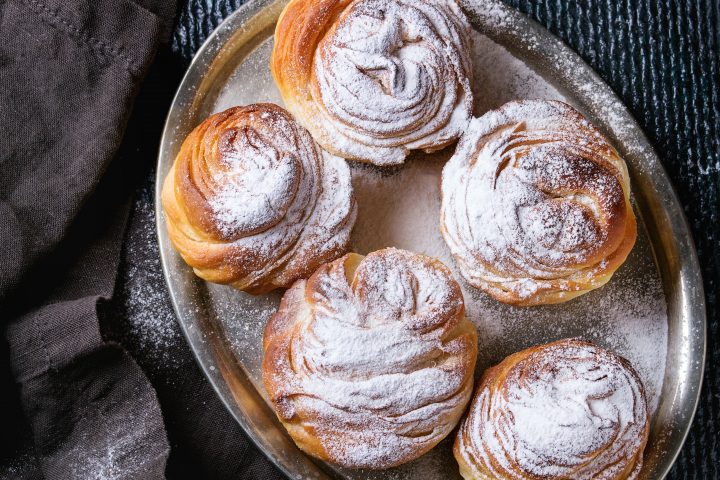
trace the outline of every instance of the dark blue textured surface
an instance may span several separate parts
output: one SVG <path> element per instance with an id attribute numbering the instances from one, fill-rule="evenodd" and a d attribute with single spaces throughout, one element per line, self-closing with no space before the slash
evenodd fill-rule
<path id="1" fill-rule="evenodd" d="M 630 109 L 654 145 L 675 186 L 692 228 L 702 266 L 708 306 L 708 350 L 705 379 L 699 408 L 687 442 L 669 478 L 720 478 L 720 371 L 720 322 L 717 303 L 720 268 L 720 256 L 716 252 L 720 237 L 720 77 L 719 73 L 720 19 L 718 2 L 707 0 L 581 0 L 577 1 L 555 0 L 538 1 L 505 0 L 511 5 L 537 20 L 578 52 L 615 91 Z M 189 0 L 182 7 L 173 37 L 173 52 L 188 62 L 213 28 L 244 1 Z"/>

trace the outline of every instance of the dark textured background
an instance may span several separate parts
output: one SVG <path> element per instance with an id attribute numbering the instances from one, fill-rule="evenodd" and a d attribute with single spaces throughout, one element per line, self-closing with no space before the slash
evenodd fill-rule
<path id="1" fill-rule="evenodd" d="M 528 1 L 507 0 L 509 4 L 535 18 L 582 55 L 626 103 L 654 145 L 677 190 L 693 232 L 701 262 L 708 304 L 709 338 L 705 383 L 690 436 L 669 478 L 720 478 L 719 416 L 720 412 L 720 338 L 717 300 L 720 257 L 714 250 L 720 239 L 718 216 L 720 188 L 720 79 L 718 70 L 719 8 L 717 1 L 660 0 Z M 248 452 L 237 452 L 244 460 L 235 462 L 218 454 L 201 453 L 189 443 L 192 428 L 207 428 L 209 441 L 234 441 L 240 430 L 210 391 L 190 355 L 176 325 L 162 277 L 156 243 L 152 194 L 154 161 L 163 113 L 151 110 L 139 126 L 143 164 L 139 165 L 138 192 L 128 233 L 116 298 L 107 310 L 118 320 L 109 323 L 107 335 L 120 340 L 148 373 L 159 393 L 173 450 L 168 467 L 168 478 L 216 471 L 218 476 L 241 472 L 241 478 L 268 478 L 268 465 Z M 169 101 L 176 84 L 167 84 L 168 75 L 178 82 L 184 68 L 211 30 L 244 1 L 190 0 L 182 4 L 170 51 L 162 54 L 137 107 L 142 111 L 144 99 L 156 104 Z M 178 399 L 190 392 L 203 400 L 201 409 L 189 413 Z M 218 430 L 228 433 L 218 439 Z"/>

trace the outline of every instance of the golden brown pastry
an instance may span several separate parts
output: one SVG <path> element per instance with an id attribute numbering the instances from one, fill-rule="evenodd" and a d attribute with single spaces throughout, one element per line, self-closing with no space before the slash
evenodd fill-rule
<path id="1" fill-rule="evenodd" d="M 392 248 L 369 253 L 366 257 L 352 253 L 320 268 L 307 281 L 299 280 L 283 297 L 279 310 L 270 320 L 265 331 L 263 373 L 264 384 L 277 415 L 298 446 L 312 456 L 350 468 L 380 469 L 398 465 L 417 458 L 441 441 L 456 425 L 472 393 L 473 374 L 477 351 L 477 335 L 474 325 L 466 319 L 460 287 L 443 264 L 432 258 Z"/>
<path id="2" fill-rule="evenodd" d="M 199 125 L 188 135 L 163 185 L 162 198 L 169 237 L 183 258 L 202 279 L 229 285 L 254 294 L 287 286 L 311 273 L 321 264 L 336 258 L 345 252 L 356 213 L 356 205 L 352 192 L 349 169 L 344 160 L 323 152 L 306 131 L 294 121 L 285 110 L 271 103 L 229 108 L 211 116 Z"/>
<path id="3" fill-rule="evenodd" d="M 276 28 L 271 70 L 287 108 L 311 133 L 317 142 L 327 150 L 342 157 L 382 165 L 402 163 L 410 150 L 434 151 L 448 145 L 460 136 L 471 116 L 472 107 L 469 23 L 455 0 L 291 0 L 281 15 Z"/>
<path id="4" fill-rule="evenodd" d="M 642 467 L 643 453 L 649 434 L 649 419 L 644 390 L 637 374 L 627 360 L 592 344 L 575 339 L 568 339 L 530 348 L 510 356 L 484 373 L 469 411 L 458 432 L 454 448 L 454 454 L 460 466 L 460 473 L 467 480 L 519 480 L 523 479 L 606 480 L 635 479 Z"/>
<path id="5" fill-rule="evenodd" d="M 518 305 L 533 305 L 563 302 L 604 285 L 625 260 L 636 240 L 636 222 L 630 202 L 630 183 L 626 165 L 606 139 L 576 110 L 563 102 L 534 100 L 511 102 L 472 121 L 452 157 L 443 169 L 441 228 L 444 237 L 466 280 L 502 302 Z"/>

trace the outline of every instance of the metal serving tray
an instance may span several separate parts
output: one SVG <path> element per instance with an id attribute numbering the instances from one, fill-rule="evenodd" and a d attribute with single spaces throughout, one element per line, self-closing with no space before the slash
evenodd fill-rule
<path id="1" fill-rule="evenodd" d="M 477 32 L 473 54 L 476 61 L 476 115 L 512 99 L 534 97 L 563 99 L 580 110 L 605 133 L 628 163 L 632 179 L 634 206 L 639 219 L 639 238 L 631 256 L 607 286 L 565 304 L 524 309 L 499 304 L 464 285 L 468 316 L 477 324 L 480 338 L 477 373 L 514 352 L 535 344 L 571 336 L 582 336 L 624 355 L 638 368 L 647 388 L 654 414 L 641 478 L 656 479 L 665 477 L 681 447 L 693 417 L 701 385 L 705 348 L 705 306 L 698 261 L 686 221 L 666 173 L 641 130 L 608 86 L 575 53 L 538 24 L 496 0 L 466 0 L 461 2 Z M 418 460 L 387 471 L 347 471 L 309 458 L 297 449 L 266 402 L 260 376 L 262 329 L 279 302 L 281 292 L 255 297 L 198 279 L 175 252 L 167 236 L 159 195 L 162 183 L 186 134 L 208 115 L 233 105 L 267 101 L 283 104 L 268 71 L 274 25 L 287 0 L 255 0 L 243 6 L 222 23 L 199 50 L 175 96 L 165 127 L 158 164 L 156 194 L 157 224 L 163 268 L 178 319 L 199 364 L 229 411 L 261 450 L 290 478 L 438 479 L 459 477 L 449 438 Z M 414 154 L 404 166 L 384 170 L 352 163 L 353 182 L 360 209 L 351 244 L 351 249 L 363 253 L 391 245 L 439 257 L 454 270 L 454 264 L 433 224 L 438 222 L 440 172 L 451 151 L 430 155 Z"/>

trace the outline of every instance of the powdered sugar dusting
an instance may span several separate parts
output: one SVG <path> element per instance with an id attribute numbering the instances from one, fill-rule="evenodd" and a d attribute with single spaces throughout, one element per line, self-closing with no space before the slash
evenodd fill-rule
<path id="1" fill-rule="evenodd" d="M 58 459 L 64 459 L 68 462 L 60 468 L 62 472 L 68 472 L 68 478 L 95 480 L 120 480 L 126 478 L 151 478 L 162 474 L 163 464 L 158 460 L 167 457 L 169 447 L 164 438 L 165 434 L 162 428 L 162 418 L 154 391 L 149 389 L 122 393 L 124 395 L 134 395 L 134 401 L 124 405 L 127 410 L 122 410 L 114 404 L 109 408 L 116 408 L 132 418 L 133 425 L 129 426 L 125 421 L 117 421 L 113 415 L 103 418 L 103 413 L 99 408 L 95 414 L 106 421 L 101 422 L 99 418 L 80 418 L 71 434 L 74 441 L 58 445 L 56 454 Z M 102 429 L 91 429 L 86 423 L 93 424 L 93 422 L 102 424 Z M 145 449 L 142 455 L 137 454 L 140 447 Z M 65 447 L 72 444 L 71 448 Z"/>
<path id="2" fill-rule="evenodd" d="M 301 174 L 300 165 L 292 152 L 280 152 L 267 145 L 256 145 L 262 139 L 259 135 L 247 132 L 235 139 L 232 149 L 221 159 L 227 169 L 216 173 L 213 179 L 220 187 L 209 203 L 213 213 L 224 235 L 233 236 L 238 232 L 257 231 L 279 220 L 287 211 L 296 193 Z"/>
<path id="3" fill-rule="evenodd" d="M 498 108 L 508 102 L 520 99 L 563 99 L 562 95 L 551 85 L 543 80 L 523 63 L 487 37 L 474 30 L 471 35 L 473 40 L 473 81 L 472 86 L 474 101 L 473 116 L 479 116 L 490 110 Z"/>
<path id="4" fill-rule="evenodd" d="M 259 296 L 254 296 L 238 292 L 228 287 L 214 284 L 207 284 L 213 303 L 214 315 L 221 320 L 226 336 L 229 340 L 232 350 L 243 360 L 239 363 L 262 396 L 267 396 L 262 383 L 263 334 L 265 326 L 271 317 L 277 310 L 283 291 L 275 291 Z"/>
<path id="5" fill-rule="evenodd" d="M 175 163 L 175 173 L 164 184 L 163 199 L 168 223 L 182 224 L 183 218 L 176 213 L 187 198 L 194 199 L 196 206 L 186 217 L 192 228 L 174 228 L 169 230 L 184 259 L 203 277 L 251 291 L 276 286 L 288 286 L 296 279 L 312 271 L 321 261 L 336 257 L 347 242 L 355 214 L 355 206 L 348 168 L 344 161 L 321 150 L 306 131 L 284 109 L 268 104 L 254 104 L 231 108 L 210 117 L 198 126 L 184 143 Z M 206 233 L 198 239 L 192 230 Z"/>
<path id="6" fill-rule="evenodd" d="M 627 246 L 621 239 L 634 218 L 629 214 L 624 186 L 628 181 L 622 161 L 594 128 L 566 103 L 542 101 L 523 101 L 509 103 L 472 121 L 451 159 L 443 170 L 443 199 L 442 218 L 445 238 L 468 281 L 498 297 L 531 302 L 536 294 L 547 295 L 586 290 L 595 287 L 595 279 L 604 277 L 611 265 L 606 259 Z"/>
<path id="7" fill-rule="evenodd" d="M 123 289 L 116 292 L 114 301 L 122 300 L 122 305 L 112 309 L 120 312 L 119 322 L 125 322 L 127 327 L 116 331 L 108 332 L 111 339 L 122 332 L 123 336 L 120 340 L 126 345 L 132 345 L 131 353 L 136 348 L 142 350 L 142 356 L 150 359 L 142 367 L 160 371 L 178 369 L 182 363 L 176 354 L 183 341 L 181 331 L 174 314 L 161 268 L 151 185 L 143 185 L 136 193 L 130 221 L 131 227 L 125 241 L 125 251 L 119 274 L 123 278 L 116 283 Z M 107 324 L 114 325 L 115 321 Z"/>

